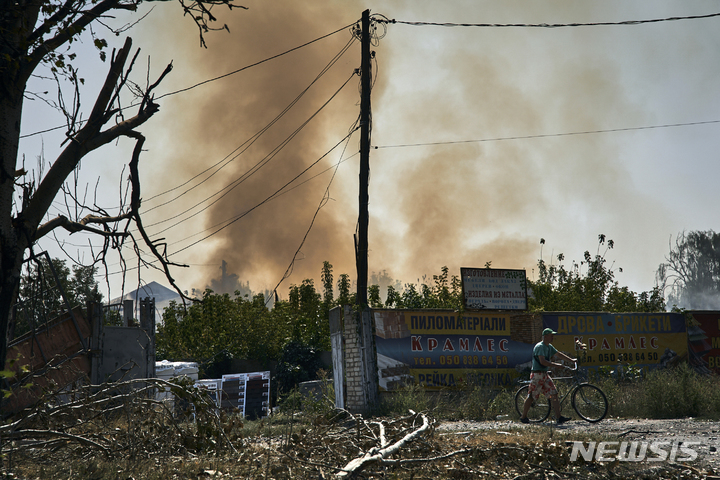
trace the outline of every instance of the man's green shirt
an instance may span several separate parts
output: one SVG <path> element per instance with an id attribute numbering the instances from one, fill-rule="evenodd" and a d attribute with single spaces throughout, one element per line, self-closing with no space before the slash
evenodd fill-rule
<path id="1" fill-rule="evenodd" d="M 546 360 L 550 361 L 553 356 L 557 353 L 557 349 L 551 344 L 546 345 L 541 341 L 534 346 L 533 352 L 532 367 L 532 371 L 547 371 L 548 367 L 541 364 L 539 360 L 539 356 L 544 356 Z"/>

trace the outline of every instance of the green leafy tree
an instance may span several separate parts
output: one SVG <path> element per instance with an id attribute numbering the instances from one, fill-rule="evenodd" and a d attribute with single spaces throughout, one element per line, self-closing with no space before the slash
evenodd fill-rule
<path id="1" fill-rule="evenodd" d="M 368 303 L 371 308 L 382 308 L 383 305 L 380 293 L 380 286 L 376 284 L 368 286 Z"/>
<path id="2" fill-rule="evenodd" d="M 329 311 L 334 305 L 333 278 L 333 268 L 329 261 L 324 261 L 321 273 L 321 281 L 323 285 L 323 307 L 325 316 L 329 316 Z"/>
<path id="3" fill-rule="evenodd" d="M 452 309 L 459 311 L 463 308 L 461 281 L 457 275 L 450 277 L 448 266 L 442 266 L 440 275 L 433 275 L 433 283 L 429 285 L 424 282 L 417 286 L 413 284 L 406 284 L 402 292 L 397 291 L 394 286 L 389 285 L 385 305 L 391 308 L 404 308 L 408 309 L 427 308 Z"/>
<path id="4" fill-rule="evenodd" d="M 580 264 L 575 263 L 567 270 L 562 262 L 566 259 L 562 253 L 557 256 L 558 264 L 547 265 L 542 258 L 538 262 L 538 280 L 534 281 L 528 280 L 529 295 L 528 306 L 531 311 L 579 311 L 610 312 L 653 312 L 665 310 L 665 304 L 660 289 L 656 287 L 649 291 L 638 294 L 620 286 L 614 276 L 614 272 L 607 264 L 606 253 L 614 247 L 613 240 L 606 240 L 606 236 L 601 234 L 598 238 L 598 247 L 595 256 L 586 251 Z M 544 245 L 543 238 L 540 245 Z"/>
<path id="5" fill-rule="evenodd" d="M 355 305 L 355 300 L 356 294 L 350 292 L 351 284 L 350 278 L 348 274 L 340 274 L 337 285 L 339 294 L 338 293 L 337 305 Z"/>
<path id="6" fill-rule="evenodd" d="M 305 279 L 301 285 L 292 285 L 290 289 L 287 313 L 291 319 L 292 327 L 292 339 L 307 345 L 314 349 L 326 351 L 330 349 L 329 326 L 328 311 L 321 299 L 321 295 L 315 290 L 314 283 L 311 279 Z M 275 309 L 279 308 L 276 303 Z"/>
<path id="7" fill-rule="evenodd" d="M 218 294 L 206 289 L 202 300 L 191 305 L 187 309 L 173 302 L 164 312 L 162 325 L 158 327 L 157 348 L 159 358 L 205 361 L 214 358 L 222 352 L 229 357 L 262 361 L 270 359 L 278 360 L 285 346 L 291 341 L 317 352 L 330 350 L 329 320 L 328 312 L 336 303 L 332 296 L 332 265 L 325 261 L 322 271 L 324 287 L 323 296 L 316 291 L 313 280 L 307 278 L 299 285 L 291 285 L 288 300 L 277 300 L 271 310 L 266 306 L 264 295 L 260 294 L 248 299 L 238 294 L 233 299 L 227 294 Z M 339 301 L 348 293 L 341 290 Z"/>
<path id="8" fill-rule="evenodd" d="M 157 356 L 164 359 L 205 361 L 213 358 L 224 350 L 233 358 L 260 360 L 277 359 L 289 335 L 289 324 L 277 321 L 276 317 L 265 305 L 264 295 L 260 294 L 248 299 L 238 296 L 232 298 L 227 294 L 215 294 L 207 289 L 201 301 L 194 303 L 187 308 L 174 302 L 163 312 L 163 323 L 158 327 L 157 340 Z"/>
<path id="9" fill-rule="evenodd" d="M 40 256 L 36 260 L 27 263 L 27 268 L 21 279 L 19 290 L 13 337 L 20 335 L 66 311 L 68 307 L 66 299 L 71 309 L 77 306 L 85 306 L 88 301 L 102 302 L 104 296 L 100 293 L 98 284 L 95 280 L 96 267 L 73 265 L 72 271 L 68 268 L 65 260 L 54 258 L 48 261 L 48 257 Z"/>
<path id="10" fill-rule="evenodd" d="M 660 264 L 657 273 L 657 280 L 667 295 L 668 303 L 689 309 L 720 309 L 720 234 L 710 231 L 693 231 L 679 234 L 664 263 Z"/>

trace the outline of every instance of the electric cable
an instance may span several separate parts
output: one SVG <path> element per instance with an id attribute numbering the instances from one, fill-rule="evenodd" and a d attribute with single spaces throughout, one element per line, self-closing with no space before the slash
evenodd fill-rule
<path id="1" fill-rule="evenodd" d="M 282 142 L 280 146 L 276 147 L 271 153 L 273 157 L 278 153 L 317 115 L 339 94 L 355 75 L 355 71 L 336 91 L 325 103 L 294 132 L 287 138 Z M 303 182 L 291 188 L 286 190 L 279 193 L 277 191 L 274 195 L 274 198 L 271 195 L 270 199 L 274 199 L 292 190 L 324 173 L 330 169 L 326 169 L 318 174 Z M 153 236 L 163 233 L 170 228 L 193 217 L 191 216 L 185 219 L 181 222 L 176 223 L 176 224 L 161 231 L 153 233 Z M 173 243 L 174 244 L 179 243 L 201 233 L 201 232 L 195 234 Z M 305 173 L 310 168 L 319 162 L 324 156 L 314 163 L 309 167 L 301 173 L 301 175 Z M 220 225 L 225 222 L 221 223 L 202 231 L 207 231 Z M 354 155 L 345 159 L 341 160 L 340 164 L 341 163 L 356 156 Z M 349 137 L 356 130 L 351 130 L 345 138 Z M 235 185 L 231 184 L 223 189 L 224 190 L 230 187 L 234 188 L 237 184 Z M 257 205 L 245 213 L 246 214 L 261 205 Z M 212 205 L 218 201 L 219 199 L 211 204 Z M 230 192 L 226 192 L 223 196 L 224 196 Z M 263 203 L 267 202 L 268 200 L 267 198 Z M 200 211 L 203 211 L 210 207 L 208 207 Z M 201 212 L 197 212 L 194 216 Z M 92 248 L 92 244 L 88 247 Z M 330 153 L 329 151 L 325 156 Z M 222 192 L 222 191 L 216 193 L 216 194 Z M 339 145 L 342 141 L 337 144 Z M 265 158 L 268 159 L 267 155 Z M 333 149 L 337 147 L 336 145 Z M 76 245 L 79 247 L 81 245 Z M 87 247 L 86 245 L 82 247 Z M 151 226 L 156 224 L 152 224 Z"/>
<path id="2" fill-rule="evenodd" d="M 264 200 L 241 214 L 234 217 L 211 228 L 221 226 L 208 235 L 176 251 L 168 254 L 168 257 L 175 255 L 196 245 L 213 236 L 243 218 L 256 209 L 272 200 L 282 192 L 286 187 L 290 185 L 303 175 L 322 160 L 354 133 L 354 131 L 347 135 L 328 151 L 292 179 L 278 189 Z M 168 246 L 179 243 L 191 237 L 185 237 L 187 238 L 168 244 Z"/>
<path id="3" fill-rule="evenodd" d="M 666 128 L 703 125 L 720 123 L 720 120 L 710 120 L 706 121 L 656 125 L 636 127 L 628 127 L 612 129 L 547 134 L 491 138 L 467 140 L 446 141 L 406 144 L 384 145 L 372 146 L 373 149 L 400 148 L 445 145 L 490 142 L 501 141 L 530 139 L 556 137 L 609 133 Z"/>
<path id="4" fill-rule="evenodd" d="M 175 245 L 208 231 L 217 229 L 208 235 L 178 250 L 167 255 L 168 258 L 181 252 L 213 236 L 232 224 L 236 222 L 261 206 L 277 198 L 285 193 L 288 186 L 292 184 L 326 157 L 340 145 L 351 137 L 358 129 L 357 128 L 351 131 L 333 146 L 324 154 L 298 174 L 261 202 L 242 213 L 209 227 L 202 231 L 168 244 L 167 246 Z M 158 263 L 156 258 L 152 260 L 144 263 L 149 264 Z M 109 272 L 109 274 L 116 274 L 123 273 L 123 271 Z M 125 271 L 131 271 L 138 267 L 130 267 Z M 355 156 L 355 155 L 338 162 L 338 164 Z"/>
<path id="5" fill-rule="evenodd" d="M 350 132 L 326 153 L 289 182 L 259 204 L 244 212 L 236 217 L 225 220 L 181 240 L 174 242 L 168 245 L 174 245 L 206 232 L 222 226 L 223 228 L 245 216 L 263 204 L 276 199 L 294 189 L 304 184 L 330 170 L 336 169 L 336 166 L 332 166 L 302 182 L 290 188 L 285 188 L 308 171 L 328 155 L 341 144 L 350 138 L 357 129 Z M 339 161 L 338 165 L 357 156 L 360 153 L 356 153 Z M 188 248 L 193 245 L 189 245 L 181 250 L 168 254 L 168 257 L 176 254 Z M 109 272 L 108 275 L 116 275 L 124 272 L 120 270 L 121 271 Z M 139 267 L 128 267 L 126 271 L 136 270 Z M 146 263 L 158 263 L 156 259 Z M 208 238 L 218 232 L 216 232 L 204 238 Z M 196 244 L 205 239 L 202 239 L 194 244 Z"/>
<path id="6" fill-rule="evenodd" d="M 293 186 L 277 194 L 273 199 L 273 200 L 282 196 L 305 184 L 331 170 L 335 169 L 335 166 L 330 166 L 324 170 Z M 102 248 L 91 244 L 76 244 L 68 242 L 63 242 L 63 245 L 67 245 L 78 248 Z M 359 155 L 359 151 L 339 161 L 340 164 L 352 159 Z M 210 227 L 189 237 L 184 238 L 186 239 L 191 238 L 192 236 L 197 235 L 223 224 L 225 222 L 220 222 L 214 226 Z M 194 266 L 199 264 L 190 264 Z M 127 248 L 131 248 L 128 245 Z"/>
<path id="7" fill-rule="evenodd" d="M 223 168 L 248 150 L 258 139 L 281 119 L 286 114 L 291 110 L 318 80 L 324 76 L 349 49 L 356 39 L 352 36 L 347 44 L 342 48 L 318 74 L 312 82 L 302 91 L 273 119 L 256 133 L 221 160 L 203 171 L 194 176 L 182 184 L 155 195 L 149 198 L 144 200 L 144 202 L 149 201 L 178 189 L 188 184 L 197 178 L 220 165 L 220 167 L 214 172 L 202 181 L 165 203 L 157 205 L 142 212 L 145 213 L 165 205 L 170 202 L 179 198 L 198 186 L 208 180 Z M 235 152 L 242 149 L 239 153 Z"/>
<path id="8" fill-rule="evenodd" d="M 191 86 L 175 91 L 164 94 L 156 98 L 156 100 L 169 96 L 185 92 L 208 83 L 222 79 L 241 72 L 250 68 L 254 67 L 283 56 L 310 45 L 318 41 L 322 40 L 354 26 L 355 22 L 340 28 L 332 32 L 317 38 L 304 44 L 297 46 L 286 51 L 268 58 L 214 78 L 203 81 Z"/>
<path id="9" fill-rule="evenodd" d="M 197 204 L 174 216 L 146 226 L 149 227 L 156 226 L 179 217 L 198 207 L 203 203 L 219 195 L 215 200 L 193 214 L 154 234 L 159 235 L 176 226 L 190 219 L 214 205 L 223 198 L 266 165 L 288 145 L 318 114 L 336 97 L 349 82 L 355 74 L 353 73 L 333 94 L 324 104 L 294 131 L 259 162 L 254 165 L 250 170 L 217 192 Z"/>
<path id="10" fill-rule="evenodd" d="M 685 20 L 691 20 L 712 18 L 720 16 L 720 12 L 711 14 L 688 16 L 680 16 L 654 19 L 621 21 L 617 22 L 564 23 L 553 24 L 543 23 L 536 24 L 520 23 L 501 24 L 495 23 L 462 23 L 440 22 L 402 21 L 403 20 L 389 19 L 382 15 L 373 15 L 373 20 L 378 23 L 399 24 L 414 26 L 466 27 L 481 27 L 504 28 L 556 28 L 575 27 L 598 26 L 625 26 Z"/>
<path id="11" fill-rule="evenodd" d="M 205 80 L 193 85 L 155 97 L 155 100 L 185 92 L 206 84 L 222 79 L 260 65 L 288 54 L 308 46 L 354 26 L 356 22 L 352 23 L 315 39 L 275 55 L 219 76 Z M 46 133 L 67 127 L 63 125 L 19 136 L 20 139 Z M 127 108 L 131 108 L 140 104 L 130 104 Z M 85 123 L 80 121 L 79 124 Z"/>
<path id="12" fill-rule="evenodd" d="M 343 150 L 340 155 L 340 161 L 338 161 L 334 167 L 333 174 L 326 188 L 322 198 L 312 218 L 309 226 L 297 249 L 294 254 L 292 259 L 283 276 L 273 290 L 275 293 L 284 280 L 288 278 L 292 273 L 297 257 L 306 241 L 308 236 L 321 209 L 330 200 L 330 188 L 337 173 L 339 167 L 343 160 L 342 159 L 349 143 L 352 132 L 357 131 L 357 120 L 354 128 L 348 135 Z M 265 306 L 269 304 L 270 299 L 267 300 Z"/>

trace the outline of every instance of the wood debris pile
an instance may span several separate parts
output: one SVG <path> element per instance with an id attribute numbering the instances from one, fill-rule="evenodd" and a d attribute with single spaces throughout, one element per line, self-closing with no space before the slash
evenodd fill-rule
<path id="1" fill-rule="evenodd" d="M 655 465 L 609 462 L 570 462 L 570 447 L 562 442 L 533 442 L 520 437 L 514 442 L 505 441 L 503 437 L 486 431 L 438 434 L 434 420 L 421 412 L 391 419 L 365 418 L 342 411 L 329 410 L 319 415 L 286 415 L 284 421 L 273 418 L 250 424 L 237 415 L 217 412 L 212 401 L 195 388 L 154 379 L 144 379 L 92 387 L 73 393 L 78 399 L 49 397 L 33 409 L 0 424 L 0 473 L 18 478 L 171 478 L 208 478 L 323 479 L 338 478 L 457 479 L 493 478 L 508 479 L 542 479 L 659 478 L 692 479 L 711 478 L 716 473 L 676 464 Z M 170 388 L 177 398 L 172 404 L 156 401 L 157 388 Z"/>
<path id="2" fill-rule="evenodd" d="M 72 391 L 58 391 L 46 394 L 36 405 L 0 423 L 0 455 L 8 459 L 14 456 L 35 457 L 40 461 L 50 452 L 62 450 L 88 450 L 107 458 L 164 455 L 173 455 L 183 451 L 210 451 L 229 450 L 235 452 L 233 444 L 225 434 L 220 416 L 216 413 L 211 399 L 201 391 L 188 385 L 169 382 L 154 378 L 123 381 L 94 386 L 82 386 Z M 156 400 L 156 392 L 164 390 L 171 392 L 174 396 L 172 402 Z"/>
<path id="3" fill-rule="evenodd" d="M 628 464 L 570 461 L 571 448 L 563 442 L 522 443 L 490 441 L 484 438 L 487 432 L 468 433 L 461 435 L 440 435 L 435 432 L 435 423 L 424 414 L 413 414 L 409 416 L 390 420 L 366 420 L 360 417 L 352 417 L 337 424 L 316 427 L 291 436 L 290 443 L 265 451 L 267 464 L 272 468 L 264 474 L 264 478 L 336 478 L 467 479 L 485 478 L 502 479 L 555 479 L 654 478 L 693 479 L 710 478 L 707 473 L 690 466 L 671 464 L 650 467 L 646 464 Z"/>

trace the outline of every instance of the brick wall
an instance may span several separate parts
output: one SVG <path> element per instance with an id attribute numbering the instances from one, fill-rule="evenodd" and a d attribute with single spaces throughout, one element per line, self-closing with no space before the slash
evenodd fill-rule
<path id="1" fill-rule="evenodd" d="M 361 344 L 359 332 L 359 318 L 349 308 L 345 312 L 344 330 L 345 344 L 346 407 L 350 412 L 355 411 L 362 410 L 365 404 L 363 387 L 364 381 L 361 351 Z"/>
<path id="2" fill-rule="evenodd" d="M 377 368 L 373 341 L 374 337 L 371 316 L 367 317 L 363 329 L 360 316 L 350 309 L 344 309 L 344 338 L 345 384 L 346 388 L 345 407 L 348 411 L 355 413 L 366 413 L 372 409 L 378 401 Z"/>
<path id="3" fill-rule="evenodd" d="M 404 311 L 379 311 L 374 313 L 376 333 L 380 338 L 404 338 L 410 336 L 410 333 L 405 322 Z"/>
<path id="4" fill-rule="evenodd" d="M 539 314 L 524 314 L 511 315 L 510 320 L 510 326 L 511 340 L 521 342 L 528 344 L 535 344 L 542 340 L 542 316 Z"/>

